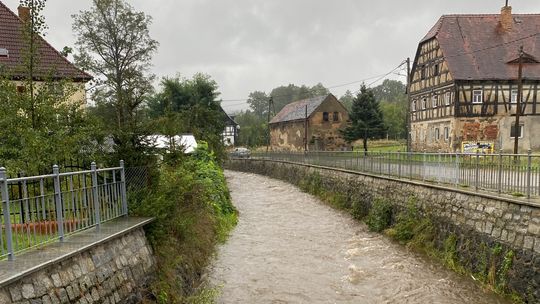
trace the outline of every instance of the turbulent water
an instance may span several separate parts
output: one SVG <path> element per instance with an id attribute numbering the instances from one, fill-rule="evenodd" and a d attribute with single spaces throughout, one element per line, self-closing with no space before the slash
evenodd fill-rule
<path id="1" fill-rule="evenodd" d="M 210 271 L 211 282 L 222 289 L 218 303 L 442 303 L 491 303 L 508 303 L 494 294 L 481 290 L 472 278 L 464 278 L 410 251 L 378 234 L 369 232 L 364 225 L 353 220 L 346 214 L 336 211 L 313 197 L 288 184 L 261 176 L 228 171 L 226 174 L 234 203 L 240 211 L 239 223 L 226 244 L 220 247 L 218 257 Z"/>

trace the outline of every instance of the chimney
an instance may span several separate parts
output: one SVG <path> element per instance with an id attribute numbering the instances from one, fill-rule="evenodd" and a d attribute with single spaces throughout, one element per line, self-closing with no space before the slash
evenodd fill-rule
<path id="1" fill-rule="evenodd" d="M 29 21 L 31 17 L 30 14 L 30 8 L 20 5 L 18 8 L 18 15 L 20 19 L 24 22 L 25 22 Z"/>
<path id="2" fill-rule="evenodd" d="M 511 30 L 513 26 L 512 7 L 507 5 L 507 6 L 502 7 L 501 11 L 500 22 L 501 26 L 504 31 L 509 31 Z"/>

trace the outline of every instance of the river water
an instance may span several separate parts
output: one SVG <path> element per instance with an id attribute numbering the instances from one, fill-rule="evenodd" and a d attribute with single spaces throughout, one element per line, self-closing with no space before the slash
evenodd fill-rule
<path id="1" fill-rule="evenodd" d="M 289 184 L 258 175 L 227 171 L 226 175 L 234 203 L 240 212 L 239 223 L 227 242 L 220 247 L 217 258 L 210 270 L 211 283 L 222 289 L 217 303 L 439 303 L 443 304 L 450 303 L 509 303 L 496 295 L 482 290 L 471 278 L 460 276 L 429 260 L 378 234 L 369 232 L 365 225 L 354 220 L 348 215 L 333 209 L 314 197 Z"/>

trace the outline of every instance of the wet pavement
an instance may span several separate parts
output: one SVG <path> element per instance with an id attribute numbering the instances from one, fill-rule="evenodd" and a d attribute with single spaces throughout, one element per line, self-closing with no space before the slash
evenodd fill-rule
<path id="1" fill-rule="evenodd" d="M 458 275 L 420 255 L 410 251 L 379 234 L 369 232 L 365 226 L 344 213 L 335 210 L 313 197 L 288 184 L 257 175 L 227 171 L 226 175 L 234 202 L 240 213 L 239 223 L 227 242 L 221 246 L 216 260 L 210 270 L 211 282 L 222 289 L 218 303 L 445 303 L 509 303 L 496 295 L 482 290 L 472 279 Z"/>

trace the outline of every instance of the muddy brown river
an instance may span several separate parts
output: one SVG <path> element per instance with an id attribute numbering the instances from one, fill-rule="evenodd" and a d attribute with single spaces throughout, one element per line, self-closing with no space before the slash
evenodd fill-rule
<path id="1" fill-rule="evenodd" d="M 289 184 L 258 175 L 227 171 L 226 174 L 234 203 L 240 212 L 239 223 L 227 242 L 219 248 L 218 256 L 210 270 L 211 283 L 222 289 L 217 303 L 439 303 L 443 304 L 450 303 L 510 303 L 493 293 L 484 291 L 471 278 L 458 275 L 420 255 L 410 251 L 379 234 L 369 232 L 365 225 L 354 220 L 348 215 L 333 209 L 314 197 Z"/>

